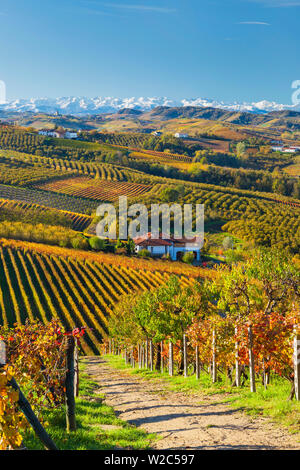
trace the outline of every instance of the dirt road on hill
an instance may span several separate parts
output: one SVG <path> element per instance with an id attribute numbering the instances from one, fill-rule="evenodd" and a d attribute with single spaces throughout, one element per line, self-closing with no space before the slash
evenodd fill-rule
<path id="1" fill-rule="evenodd" d="M 216 449 L 233 450 L 268 450 L 272 449 L 300 450 L 299 438 L 289 434 L 287 430 L 280 428 L 263 418 L 252 418 L 222 402 L 220 398 L 193 396 L 166 390 L 163 383 L 149 381 L 123 371 L 113 369 L 100 357 L 89 357 L 84 360 L 88 373 L 99 386 L 99 393 L 105 394 L 105 402 L 114 408 L 118 417 L 151 433 L 156 433 L 162 438 L 152 446 L 156 449 L 197 449 L 212 450 Z"/>

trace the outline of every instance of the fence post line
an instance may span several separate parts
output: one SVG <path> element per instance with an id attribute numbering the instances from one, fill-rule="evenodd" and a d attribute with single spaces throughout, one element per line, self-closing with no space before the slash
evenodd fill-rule
<path id="1" fill-rule="evenodd" d="M 111 354 L 112 350 L 112 343 L 110 338 L 109 340 L 109 354 Z"/>
<path id="2" fill-rule="evenodd" d="M 67 337 L 66 362 L 66 375 L 65 379 L 66 397 L 66 418 L 67 432 L 74 431 L 76 430 L 75 407 L 74 379 L 75 377 L 74 351 L 75 347 L 75 339 L 72 335 Z"/>
<path id="3" fill-rule="evenodd" d="M 300 334 L 297 329 L 297 325 L 294 328 L 295 335 L 294 340 L 294 377 L 295 393 L 295 397 L 297 401 L 300 401 Z"/>
<path id="4" fill-rule="evenodd" d="M 125 365 L 128 365 L 128 355 L 127 348 L 125 348 Z"/>
<path id="5" fill-rule="evenodd" d="M 252 393 L 256 392 L 255 373 L 255 367 L 253 349 L 253 333 L 252 328 L 250 325 L 248 328 L 248 334 L 249 354 L 249 362 L 250 382 L 250 389 Z"/>
<path id="6" fill-rule="evenodd" d="M 213 330 L 212 349 L 212 382 L 215 383 L 217 382 L 217 376 L 216 357 L 216 338 L 215 329 Z"/>
<path id="7" fill-rule="evenodd" d="M 164 345 L 162 340 L 160 344 L 161 352 L 161 373 L 164 373 L 164 364 L 163 349 Z"/>
<path id="8" fill-rule="evenodd" d="M 239 360 L 239 343 L 236 339 L 235 344 L 235 378 L 236 386 L 239 387 L 240 387 L 241 383 L 240 376 L 241 378 L 241 372 Z M 236 337 L 238 333 L 238 329 L 236 326 L 235 328 L 235 333 Z"/>
<path id="9" fill-rule="evenodd" d="M 188 366 L 187 349 L 187 337 L 185 333 L 183 336 L 183 353 L 184 377 L 188 377 Z"/>
<path id="10" fill-rule="evenodd" d="M 173 360 L 173 345 L 172 341 L 169 341 L 169 375 L 172 376 L 173 376 L 174 371 Z"/>
<path id="11" fill-rule="evenodd" d="M 199 347 L 200 346 L 196 345 L 195 349 L 195 353 L 196 369 L 196 378 L 197 380 L 200 379 L 200 370 L 199 353 Z"/>

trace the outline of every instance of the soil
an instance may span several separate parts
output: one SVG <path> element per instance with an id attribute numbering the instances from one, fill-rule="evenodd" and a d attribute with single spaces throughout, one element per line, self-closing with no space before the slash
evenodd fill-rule
<path id="1" fill-rule="evenodd" d="M 145 430 L 150 433 L 156 433 L 160 438 L 154 443 L 153 448 L 159 449 L 246 450 L 300 450 L 299 435 L 291 435 L 288 430 L 272 423 L 268 419 L 259 417 L 250 417 L 241 410 L 233 408 L 222 401 L 222 397 L 194 395 L 169 391 L 162 382 L 147 380 L 124 371 L 117 370 L 108 365 L 104 358 L 97 357 L 89 357 L 84 360 L 87 372 L 95 382 L 99 384 L 99 393 L 104 394 L 106 403 L 113 407 L 118 417 Z"/>

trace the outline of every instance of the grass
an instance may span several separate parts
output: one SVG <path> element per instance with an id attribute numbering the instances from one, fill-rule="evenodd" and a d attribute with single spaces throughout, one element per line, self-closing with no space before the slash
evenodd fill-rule
<path id="1" fill-rule="evenodd" d="M 123 421 L 117 417 L 112 407 L 106 405 L 103 401 L 103 396 L 96 391 L 100 387 L 90 379 L 84 372 L 84 366 L 81 364 L 80 385 L 80 395 L 76 400 L 76 413 L 77 431 L 67 434 L 65 428 L 65 409 L 45 410 L 43 414 L 43 421 L 47 431 L 57 446 L 61 450 L 97 450 L 132 449 L 137 450 L 148 449 L 157 437 L 153 434 L 149 434 Z M 35 435 L 31 429 L 24 434 L 24 444 L 30 450 L 43 450 L 43 446 Z"/>
<path id="2" fill-rule="evenodd" d="M 182 376 L 175 375 L 171 378 L 166 372 L 162 374 L 156 371 L 133 369 L 129 366 L 126 366 L 124 360 L 119 356 L 106 356 L 108 362 L 111 367 L 124 370 L 148 380 L 160 381 L 167 391 L 182 392 L 199 396 L 199 400 L 205 396 L 212 396 L 221 402 L 225 402 L 235 408 L 242 409 L 247 415 L 254 416 L 264 416 L 279 424 L 286 426 L 291 433 L 300 433 L 300 402 L 288 400 L 290 392 L 290 385 L 287 381 L 276 376 L 271 378 L 271 383 L 266 391 L 259 379 L 256 384 L 257 388 L 257 393 L 251 393 L 249 383 L 246 382 L 245 387 L 232 387 L 229 378 L 224 374 L 219 374 L 219 381 L 215 384 L 213 384 L 209 375 L 205 372 L 201 372 L 200 380 L 196 379 L 195 375 L 191 375 L 186 378 Z"/>

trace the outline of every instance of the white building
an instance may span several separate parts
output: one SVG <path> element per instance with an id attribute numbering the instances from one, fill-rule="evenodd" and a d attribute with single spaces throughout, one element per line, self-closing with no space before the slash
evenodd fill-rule
<path id="1" fill-rule="evenodd" d="M 181 260 L 184 254 L 186 253 L 193 252 L 195 260 L 200 261 L 201 257 L 201 249 L 199 243 L 195 243 L 184 238 L 178 239 L 173 238 L 175 237 L 167 238 L 163 238 L 161 234 L 158 239 L 151 238 L 151 233 L 147 233 L 146 235 L 138 238 L 134 239 L 135 245 L 135 250 L 137 254 L 142 250 L 148 250 L 152 256 L 157 257 L 161 257 L 165 255 L 169 255 L 173 261 Z"/>
<path id="2" fill-rule="evenodd" d="M 50 137 L 61 138 L 72 139 L 76 139 L 78 136 L 77 132 L 71 131 L 58 130 L 42 129 L 43 130 L 39 130 L 38 134 Z"/>
<path id="3" fill-rule="evenodd" d="M 78 136 L 77 132 L 71 131 L 66 131 L 65 136 L 65 138 L 70 139 L 76 139 Z"/>
<path id="4" fill-rule="evenodd" d="M 177 132 L 179 133 L 175 133 L 174 135 L 176 138 L 180 138 L 185 139 L 183 138 L 187 138 L 190 136 L 187 134 L 181 133 Z"/>
<path id="5" fill-rule="evenodd" d="M 273 151 L 278 151 L 284 153 L 296 153 L 300 152 L 300 147 L 293 146 L 289 147 L 279 146 L 273 146 L 275 147 L 271 147 Z"/>

